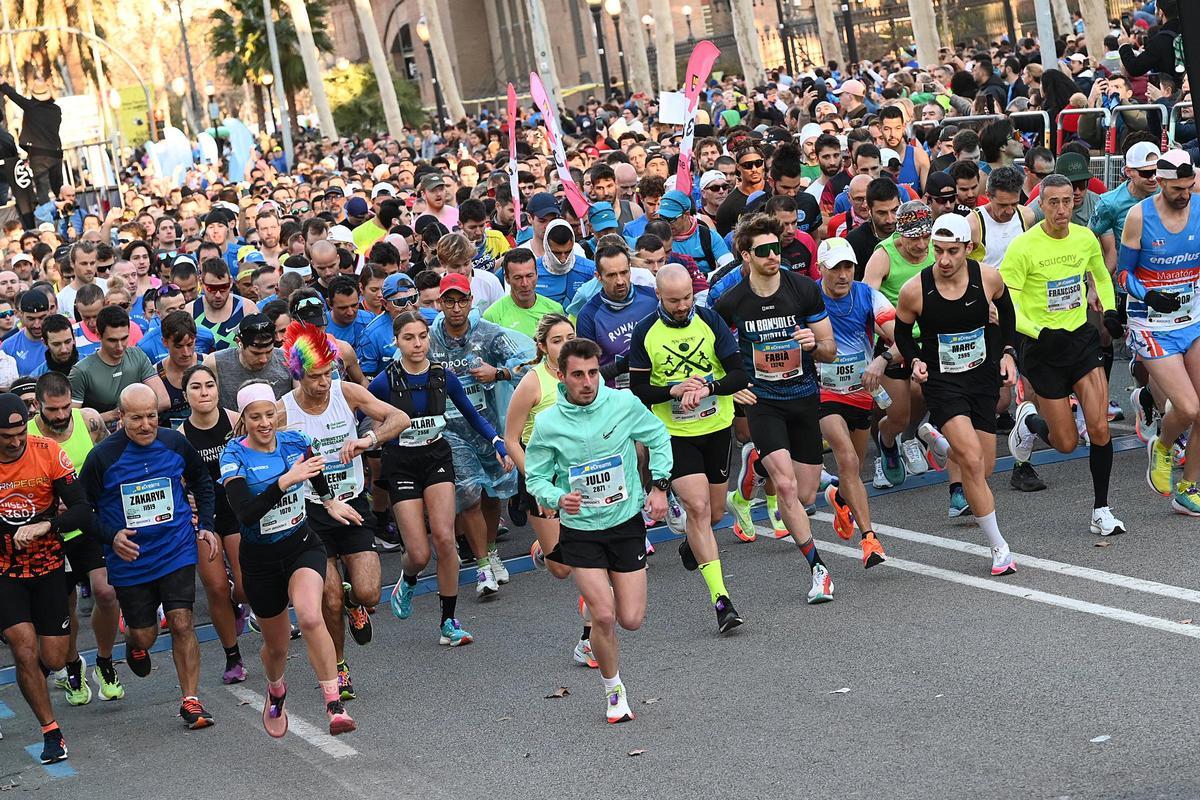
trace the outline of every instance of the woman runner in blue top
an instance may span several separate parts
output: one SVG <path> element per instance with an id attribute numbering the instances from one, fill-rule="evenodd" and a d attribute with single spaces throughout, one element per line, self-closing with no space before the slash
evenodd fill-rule
<path id="1" fill-rule="evenodd" d="M 285 669 L 291 630 L 286 608 L 291 602 L 308 649 L 308 655 L 322 689 L 331 736 L 349 732 L 357 728 L 340 701 L 333 643 L 322 616 L 322 599 L 327 557 L 322 541 L 307 529 L 303 484 L 310 481 L 332 518 L 350 520 L 350 510 L 343 502 L 333 498 L 323 474 L 323 458 L 312 455 L 310 439 L 299 431 L 277 431 L 275 394 L 267 382 L 251 381 L 242 386 L 237 395 L 240 418 L 233 438 L 226 447 L 220 462 L 221 481 L 241 526 L 242 540 L 239 556 L 247 599 L 259 621 L 263 637 L 261 656 L 269 685 L 263 712 L 264 726 L 271 737 L 280 738 L 287 733 Z"/>

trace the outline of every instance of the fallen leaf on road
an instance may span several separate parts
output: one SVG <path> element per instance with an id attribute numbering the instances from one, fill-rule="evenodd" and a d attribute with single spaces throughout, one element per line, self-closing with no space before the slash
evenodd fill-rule
<path id="1" fill-rule="evenodd" d="M 943 698 L 944 696 L 944 694 L 939 694 L 935 695 L 934 699 Z"/>
<path id="2" fill-rule="evenodd" d="M 850 687 L 845 687 L 829 692 L 831 694 L 847 694 L 851 691 Z"/>
<path id="3" fill-rule="evenodd" d="M 545 699 L 559 699 L 569 695 L 571 691 L 566 687 L 560 687 L 550 694 L 545 696 Z"/>
<path id="4" fill-rule="evenodd" d="M 659 702 L 659 698 L 647 698 L 642 700 L 642 703 L 647 705 L 652 704 Z"/>
<path id="5" fill-rule="evenodd" d="M 635 749 L 628 752 L 628 756 L 635 757 L 640 756 L 647 751 L 644 749 Z"/>
<path id="6" fill-rule="evenodd" d="M 1193 619 L 1189 618 L 1184 619 L 1178 621 L 1180 622 L 1178 623 L 1188 625 L 1193 624 Z"/>
<path id="7" fill-rule="evenodd" d="M 1106 540 L 1094 543 L 1094 547 L 1110 547 L 1113 543 L 1109 541 Z"/>
<path id="8" fill-rule="evenodd" d="M 497 719 L 496 722 L 512 721 L 512 717 L 508 716 L 504 716 Z"/>
<path id="9" fill-rule="evenodd" d="M 243 700 L 238 703 L 239 707 L 240 706 L 250 705 L 250 701 L 246 700 Z"/>
<path id="10" fill-rule="evenodd" d="M 1091 743 L 1103 743 L 1109 741 L 1112 737 L 1109 735 L 1101 735 L 1095 737 L 1090 740 Z"/>

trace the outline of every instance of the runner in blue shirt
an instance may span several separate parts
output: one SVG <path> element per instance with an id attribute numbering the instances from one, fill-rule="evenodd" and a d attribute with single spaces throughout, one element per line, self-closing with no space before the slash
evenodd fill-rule
<path id="1" fill-rule="evenodd" d="M 554 300 L 565 307 L 569 304 L 579 287 L 586 283 L 594 276 L 595 268 L 594 262 L 576 253 L 574 232 L 568 223 L 557 218 L 547 226 L 544 241 L 545 255 L 537 259 L 538 278 L 535 293 Z"/>
<path id="2" fill-rule="evenodd" d="M 694 217 L 690 197 L 677 190 L 672 190 L 665 193 L 659 205 L 658 216 L 671 224 L 673 239 L 671 251 L 688 255 L 696 262 L 701 272 L 706 275 L 736 260 L 722 238 Z"/>
<path id="3" fill-rule="evenodd" d="M 618 246 L 606 245 L 597 252 L 597 274 L 602 286 L 601 292 L 588 301 L 579 312 L 577 322 L 577 335 L 597 342 L 602 350 L 600 366 L 604 367 L 628 355 L 633 329 L 641 320 L 656 313 L 658 301 L 654 290 L 631 283 L 631 261 L 625 250 Z M 626 369 L 608 384 L 617 388 L 628 388 L 630 379 Z"/>

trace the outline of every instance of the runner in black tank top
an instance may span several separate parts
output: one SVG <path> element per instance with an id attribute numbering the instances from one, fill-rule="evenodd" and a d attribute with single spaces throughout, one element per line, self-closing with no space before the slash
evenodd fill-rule
<path id="1" fill-rule="evenodd" d="M 219 461 L 225 446 L 232 434 L 233 427 L 224 409 L 219 409 L 216 425 L 208 429 L 197 428 L 190 417 L 182 421 L 181 431 L 187 440 L 196 448 L 214 480 L 217 489 L 216 516 L 217 533 L 222 537 L 238 533 L 239 529 L 237 521 L 229 505 L 222 485 L 218 482 L 219 472 Z"/>
<path id="2" fill-rule="evenodd" d="M 995 466 L 996 407 L 1001 381 L 1012 386 L 1016 373 L 1012 343 L 1015 337 L 1015 310 L 998 270 L 967 259 L 972 239 L 966 218 L 945 214 L 933 222 L 932 241 L 935 263 L 904 283 L 898 298 L 895 328 L 896 345 L 913 370 L 913 380 L 923 388 L 930 419 L 919 428 L 918 435 L 936 457 L 951 459 L 961 471 L 962 488 L 969 506 L 992 548 L 992 575 L 1015 573 L 1015 563 L 996 521 L 995 502 L 987 481 Z M 991 322 L 991 308 L 995 306 L 999 329 Z M 913 324 L 919 324 L 920 340 L 913 339 Z"/>

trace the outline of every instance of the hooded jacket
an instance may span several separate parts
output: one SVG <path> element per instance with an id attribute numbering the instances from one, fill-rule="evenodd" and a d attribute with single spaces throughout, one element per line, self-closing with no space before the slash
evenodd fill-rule
<path id="1" fill-rule="evenodd" d="M 588 282 L 595 275 L 595 266 L 594 262 L 573 252 L 565 261 L 559 261 L 552 253 L 549 244 L 549 233 L 557 227 L 566 227 L 569 231 L 570 225 L 562 220 L 554 220 L 547 226 L 543 240 L 545 255 L 537 260 L 537 276 L 536 293 L 556 301 L 565 307 L 569 305 L 579 287 Z"/>

